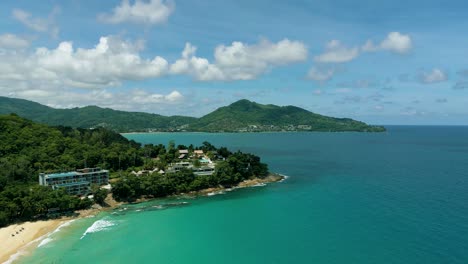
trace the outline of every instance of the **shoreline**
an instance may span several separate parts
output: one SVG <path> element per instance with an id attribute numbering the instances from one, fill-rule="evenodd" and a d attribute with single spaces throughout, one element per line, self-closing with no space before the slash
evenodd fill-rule
<path id="1" fill-rule="evenodd" d="M 288 176 L 276 173 L 270 173 L 267 177 L 263 178 L 255 178 L 242 181 L 235 185 L 228 187 L 221 186 L 213 187 L 208 188 L 197 191 L 193 191 L 188 193 L 181 193 L 168 196 L 164 197 L 156 197 L 158 198 L 150 197 L 143 197 L 136 200 L 132 202 L 124 203 L 120 204 L 136 204 L 145 202 L 157 199 L 174 198 L 187 197 L 191 197 L 193 198 L 201 196 L 211 196 L 220 192 L 228 191 L 245 188 L 252 187 L 260 187 L 265 186 L 270 183 L 281 182 L 288 178 Z"/>
<path id="2" fill-rule="evenodd" d="M 310 130 L 285 131 L 247 131 L 243 132 L 235 131 L 161 131 L 149 132 L 145 131 L 141 132 L 115 132 L 123 135 L 127 135 L 150 134 L 167 134 L 188 133 L 211 134 L 256 134 L 260 133 L 264 134 L 275 133 L 281 134 L 282 133 L 385 133 L 389 131 L 386 129 L 382 131 L 357 131 L 353 130 L 335 131 Z"/>
<path id="3" fill-rule="evenodd" d="M 64 217 L 56 219 L 43 220 L 34 222 L 27 222 L 15 224 L 6 227 L 0 228 L 0 238 L 2 249 L 0 252 L 0 263 L 11 263 L 20 256 L 30 254 L 35 246 L 39 245 L 42 240 L 46 239 L 48 235 L 56 231 L 63 225 L 76 219 L 94 216 L 101 212 L 115 209 L 124 204 L 135 204 L 154 200 L 159 198 L 140 198 L 133 202 L 116 202 L 112 197 L 110 193 L 105 201 L 108 206 L 93 205 L 90 209 L 76 211 L 77 216 L 68 217 Z M 204 196 L 211 196 L 224 191 L 251 187 L 264 186 L 269 183 L 282 182 L 289 176 L 273 173 L 264 178 L 255 178 L 243 181 L 235 185 L 228 187 L 221 186 L 204 189 L 192 192 L 173 195 L 161 198 L 168 198 L 189 196 L 193 197 Z"/>
<path id="4" fill-rule="evenodd" d="M 11 263 L 19 256 L 28 254 L 30 248 L 37 245 L 48 235 L 55 231 L 62 225 L 74 219 L 72 218 L 63 218 L 59 219 L 44 220 L 33 222 L 27 222 L 11 225 L 0 229 L 0 240 L 2 244 L 2 249 L 0 252 L 0 263 Z"/>

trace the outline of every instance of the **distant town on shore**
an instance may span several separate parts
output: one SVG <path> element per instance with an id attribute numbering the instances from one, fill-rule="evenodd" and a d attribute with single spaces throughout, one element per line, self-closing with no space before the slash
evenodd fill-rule
<path id="1" fill-rule="evenodd" d="M 91 128 L 104 127 L 119 133 L 132 132 L 284 132 L 307 131 L 338 132 L 348 131 L 363 132 L 385 132 L 385 127 L 371 125 L 348 118 L 337 118 L 320 115 L 295 106 L 264 105 L 244 99 L 218 109 L 200 118 L 181 116 L 164 116 L 156 114 L 137 112 L 127 112 L 94 106 L 66 109 L 56 109 L 34 102 L 16 98 L 0 97 L 0 114 L 8 114 L 13 113 L 36 122 L 54 126 L 67 126 L 77 128 Z"/>

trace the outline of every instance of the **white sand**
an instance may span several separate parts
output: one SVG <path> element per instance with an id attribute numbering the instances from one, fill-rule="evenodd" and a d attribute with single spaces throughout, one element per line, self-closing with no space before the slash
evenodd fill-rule
<path id="1" fill-rule="evenodd" d="M 62 224 L 68 220 L 51 220 L 45 221 L 29 222 L 18 224 L 11 225 L 0 229 L 0 263 L 3 263 L 9 260 L 10 256 L 15 254 L 29 243 L 53 231 L 58 228 Z M 41 241 L 37 241 L 38 244 Z"/>

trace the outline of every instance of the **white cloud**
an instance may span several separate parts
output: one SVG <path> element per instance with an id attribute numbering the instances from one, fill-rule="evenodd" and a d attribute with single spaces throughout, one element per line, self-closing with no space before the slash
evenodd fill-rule
<path id="1" fill-rule="evenodd" d="M 189 43 L 186 44 L 181 58 L 171 65 L 170 70 L 172 74 L 188 74 L 197 80 L 203 81 L 224 80 L 249 80 L 254 79 L 274 67 L 286 65 L 307 60 L 307 49 L 303 43 L 296 41 L 291 41 L 286 38 L 276 43 L 273 43 L 267 40 L 262 40 L 258 44 L 250 45 L 239 42 L 233 42 L 230 46 L 220 45 L 215 48 L 214 59 L 214 63 L 210 63 L 207 59 L 195 56 L 196 48 Z"/>
<path id="2" fill-rule="evenodd" d="M 374 52 L 387 50 L 395 53 L 404 54 L 409 52 L 412 47 L 412 41 L 410 36 L 402 34 L 398 32 L 390 32 L 385 39 L 378 44 L 376 44 L 371 40 L 367 40 L 365 44 L 360 47 L 348 47 L 344 45 L 338 40 L 332 40 L 327 43 L 324 52 L 314 57 L 314 61 L 319 65 L 330 64 L 337 64 L 349 62 L 355 59 L 363 53 L 368 52 Z M 319 67 L 312 67 L 306 76 L 310 79 L 318 81 L 327 81 L 332 78 L 336 71 L 330 70 L 324 70 Z"/>
<path id="3" fill-rule="evenodd" d="M 132 23 L 153 25 L 165 23 L 173 12 L 175 8 L 175 5 L 173 1 L 156 0 L 149 0 L 148 2 L 140 0 L 136 0 L 133 4 L 128 0 L 123 0 L 120 5 L 114 8 L 111 14 L 102 14 L 97 17 L 101 20 L 106 23 L 116 24 L 128 22 Z"/>
<path id="4" fill-rule="evenodd" d="M 74 48 L 72 42 L 61 42 L 56 49 L 38 48 L 34 54 L 11 54 L 7 53 L 0 56 L 0 80 L 19 81 L 32 83 L 45 82 L 55 85 L 93 89 L 120 85 L 123 80 L 138 80 L 163 76 L 167 71 L 169 62 L 158 56 L 151 59 L 142 59 L 138 53 L 142 48 L 142 44 L 138 42 L 134 43 L 124 41 L 116 37 L 109 36 L 100 38 L 99 43 L 92 49 Z"/>
<path id="5" fill-rule="evenodd" d="M 398 32 L 393 32 L 389 33 L 386 39 L 384 39 L 380 45 L 382 49 L 391 51 L 397 53 L 399 53 L 403 54 L 409 52 L 412 47 L 412 41 L 409 35 L 405 35 Z"/>
<path id="6" fill-rule="evenodd" d="M 335 70 L 333 69 L 320 69 L 316 67 L 312 67 L 309 71 L 307 75 L 308 78 L 313 80 L 322 82 L 330 80 L 333 76 L 335 72 Z"/>
<path id="7" fill-rule="evenodd" d="M 177 106 L 185 102 L 185 97 L 179 91 L 175 90 L 166 94 L 162 93 L 156 93 L 140 89 L 133 89 L 122 92 L 113 92 L 105 90 L 76 91 L 72 89 L 65 89 L 57 87 L 53 88 L 49 87 L 39 87 L 38 89 L 24 90 L 18 90 L 8 91 L 8 88 L 4 89 L 0 84 L 0 95 L 21 98 L 34 101 L 56 108 L 66 108 L 81 107 L 89 105 L 97 105 L 101 107 L 108 107 L 114 109 L 129 111 L 136 111 L 153 112 L 169 114 L 177 109 Z"/>
<path id="8" fill-rule="evenodd" d="M 13 18 L 17 20 L 27 27 L 35 31 L 44 33 L 48 33 L 55 38 L 59 35 L 59 27 L 55 23 L 55 17 L 60 11 L 59 7 L 55 7 L 51 12 L 47 18 L 37 18 L 33 17 L 30 13 L 21 9 L 13 9 L 12 14 Z"/>
<path id="9" fill-rule="evenodd" d="M 39 85 L 88 89 L 101 89 L 114 86 L 120 86 L 124 81 L 157 78 L 170 74 L 187 74 L 200 81 L 229 80 L 248 80 L 253 79 L 275 67 L 302 61 L 307 58 L 307 50 L 303 44 L 299 42 L 284 40 L 274 43 L 265 40 L 253 45 L 247 45 L 236 41 L 230 46 L 219 45 L 215 50 L 214 63 L 210 63 L 207 59 L 195 56 L 196 48 L 188 43 L 182 53 L 182 57 L 171 65 L 163 57 L 144 58 L 139 55 L 144 48 L 143 41 L 129 42 L 115 36 L 100 37 L 99 43 L 91 48 L 75 48 L 72 42 L 66 41 L 61 42 L 57 47 L 52 49 L 43 47 L 37 49 L 31 54 L 27 50 L 13 51 L 4 50 L 0 55 L 0 85 L 35 88 Z"/>
<path id="10" fill-rule="evenodd" d="M 435 68 L 431 70 L 433 71 L 427 72 L 421 72 L 419 76 L 420 83 L 421 82 L 427 84 L 442 82 L 448 80 L 447 74 L 441 70 L 437 68 Z"/>
<path id="11" fill-rule="evenodd" d="M 357 47 L 347 47 L 338 40 L 332 40 L 326 44 L 325 52 L 321 54 L 314 57 L 315 62 L 322 63 L 343 63 L 351 61 L 358 57 L 362 52 L 374 52 L 384 50 L 390 51 L 396 53 L 403 54 L 407 53 L 411 50 L 412 46 L 412 41 L 410 36 L 402 34 L 398 32 L 390 32 L 385 39 L 380 42 L 379 44 L 375 44 L 372 40 L 367 40 L 366 43 L 359 48 Z"/>
<path id="12" fill-rule="evenodd" d="M 0 35 L 0 48 L 15 49 L 20 49 L 27 48 L 30 44 L 29 40 L 22 38 L 12 34 L 4 34 Z"/>
<path id="13" fill-rule="evenodd" d="M 148 91 L 140 90 L 133 90 L 127 98 L 130 97 L 130 100 L 136 103 L 145 104 L 171 103 L 182 101 L 184 97 L 181 93 L 176 90 L 175 90 L 170 93 L 166 95 L 162 94 L 153 94 L 146 92 Z"/>
<path id="14" fill-rule="evenodd" d="M 326 51 L 322 54 L 315 57 L 314 59 L 316 62 L 327 63 L 339 63 L 348 62 L 356 58 L 359 54 L 359 48 L 355 47 L 351 48 L 345 47 L 340 41 L 336 40 L 331 40 L 333 41 L 328 42 L 326 46 Z"/>
<path id="15" fill-rule="evenodd" d="M 373 52 L 381 50 L 387 50 L 395 53 L 404 54 L 409 52 L 412 48 L 412 38 L 408 35 L 402 34 L 398 32 L 390 32 L 384 40 L 377 45 L 371 40 L 369 40 L 361 47 L 362 51 L 367 52 Z"/>
<path id="16" fill-rule="evenodd" d="M 195 56 L 196 50 L 197 48 L 193 46 L 189 43 L 186 43 L 185 47 L 182 53 L 182 58 L 178 60 L 170 66 L 170 72 L 174 74 L 187 74 L 192 76 L 196 79 L 201 81 L 224 80 L 225 78 L 224 74 L 216 65 L 212 64 L 205 58 L 200 58 Z"/>

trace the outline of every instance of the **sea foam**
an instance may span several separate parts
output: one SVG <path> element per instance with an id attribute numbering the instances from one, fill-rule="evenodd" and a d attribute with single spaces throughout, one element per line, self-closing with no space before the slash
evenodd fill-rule
<path id="1" fill-rule="evenodd" d="M 53 231 L 37 238 L 35 240 L 31 241 L 18 250 L 15 254 L 11 255 L 8 260 L 3 263 L 4 264 L 9 264 L 13 263 L 21 257 L 27 255 L 28 253 L 29 252 L 25 250 L 30 246 L 36 243 L 39 243 L 37 247 L 41 247 L 49 243 L 53 240 L 50 236 L 58 232 L 64 227 L 68 226 L 73 222 L 76 220 L 70 220 L 60 225 Z"/>
<path id="2" fill-rule="evenodd" d="M 95 222 L 85 231 L 80 239 L 83 239 L 86 235 L 91 233 L 95 233 L 109 229 L 111 227 L 116 225 L 116 223 L 115 222 L 102 219 Z"/>

